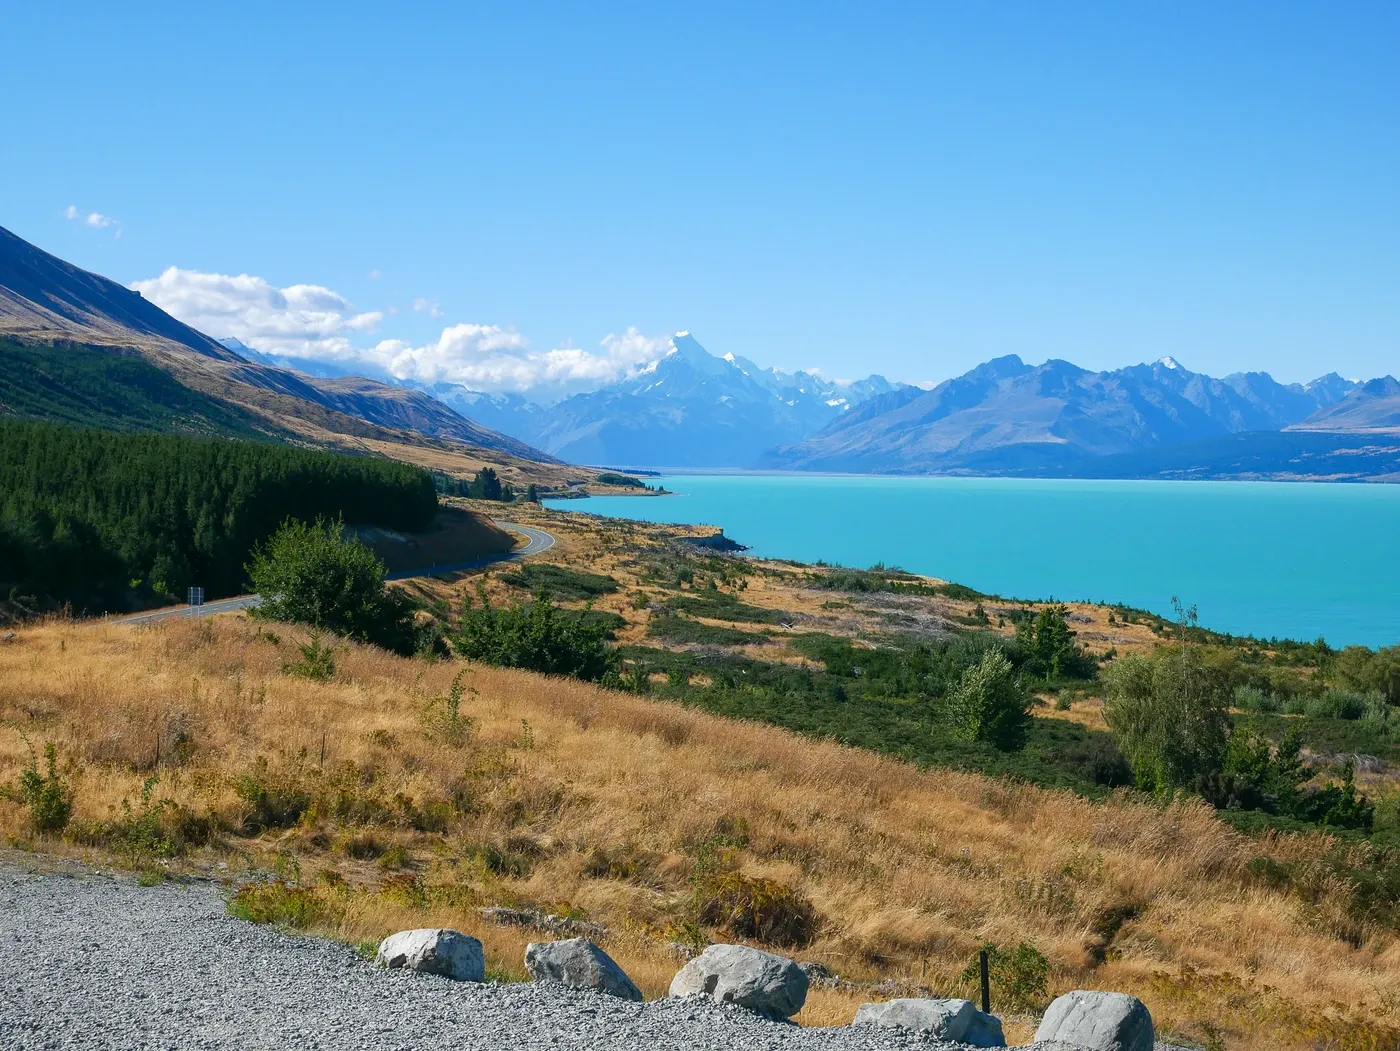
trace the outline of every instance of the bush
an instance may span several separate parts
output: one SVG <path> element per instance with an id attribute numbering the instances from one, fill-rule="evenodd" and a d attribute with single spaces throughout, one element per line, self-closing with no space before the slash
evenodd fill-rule
<path id="1" fill-rule="evenodd" d="M 1029 725 L 1031 698 L 1022 687 L 1010 662 L 1002 651 L 993 649 L 984 653 L 978 663 L 967 669 L 945 703 L 946 715 L 953 735 L 968 740 L 988 741 L 1003 751 L 1016 751 L 1024 746 Z"/>
<path id="2" fill-rule="evenodd" d="M 980 984 L 980 951 L 987 952 L 993 1010 L 1039 1011 L 1044 1008 L 1049 998 L 1048 991 L 1049 961 L 1029 942 L 1022 942 L 1013 950 L 1004 950 L 994 943 L 987 943 L 970 961 L 959 977 L 959 983 L 976 990 Z"/>
<path id="3" fill-rule="evenodd" d="M 1313 718 L 1331 718 L 1349 720 L 1360 720 L 1367 711 L 1367 698 L 1359 694 L 1337 689 L 1329 689 L 1320 695 L 1306 701 L 1305 714 Z"/>
<path id="4" fill-rule="evenodd" d="M 341 523 L 318 519 L 313 525 L 288 519 L 255 554 L 247 570 L 263 602 L 252 611 L 260 618 L 305 624 L 359 641 L 374 644 L 406 656 L 413 654 L 421 645 L 408 598 L 400 592 L 385 588 L 385 566 L 366 545 L 343 537 Z"/>
<path id="5" fill-rule="evenodd" d="M 736 628 L 710 625 L 678 615 L 654 615 L 648 623 L 648 635 L 679 644 L 688 643 L 715 646 L 739 646 L 769 642 L 768 637 Z"/>
<path id="6" fill-rule="evenodd" d="M 605 642 L 609 627 L 558 610 L 543 593 L 531 604 L 517 604 L 500 609 L 491 607 L 483 586 L 478 588 L 480 606 L 473 606 L 469 598 L 453 641 L 454 648 L 463 657 L 501 666 L 527 669 L 548 674 L 565 675 L 589 681 L 600 680 L 615 671 L 617 660 Z"/>
<path id="7" fill-rule="evenodd" d="M 1075 633 L 1068 627 L 1067 608 L 1060 604 L 1043 607 L 1034 618 L 1026 615 L 1017 621 L 1017 643 L 1025 657 L 1024 666 L 1027 671 L 1051 681 L 1063 678 L 1092 679 L 1097 675 L 1097 663 L 1075 643 Z"/>
<path id="8" fill-rule="evenodd" d="M 300 660 L 284 664 L 283 669 L 286 673 L 321 682 L 329 681 L 335 675 L 334 646 L 323 642 L 323 637 L 319 631 L 313 631 L 306 643 L 296 643 L 301 656 Z"/>
<path id="9" fill-rule="evenodd" d="M 1234 695 L 1234 706 L 1243 710 L 1269 714 L 1278 712 L 1281 707 L 1279 700 L 1272 694 L 1252 685 L 1241 685 L 1236 688 Z"/>
<path id="10" fill-rule="evenodd" d="M 35 831 L 46 834 L 56 834 L 62 832 L 71 817 L 73 802 L 73 791 L 56 769 L 56 745 L 49 741 L 44 750 L 46 771 L 42 773 L 37 769 L 37 758 L 31 745 L 29 763 L 19 776 L 19 799 L 30 810 L 30 822 Z"/>
<path id="11" fill-rule="evenodd" d="M 812 904 L 797 891 L 773 880 L 747 876 L 738 872 L 727 872 L 706 877 L 697 888 L 698 915 L 701 923 L 720 929 L 737 938 L 754 939 L 768 944 L 803 948 L 812 941 L 819 927 L 819 919 Z"/>
<path id="12" fill-rule="evenodd" d="M 249 835 L 255 835 L 266 829 L 281 829 L 293 827 L 300 822 L 313 803 L 312 795 L 303 784 L 298 772 L 290 770 L 273 771 L 264 757 L 259 757 L 250 771 L 236 779 L 233 786 L 235 794 L 248 808 L 243 821 L 243 831 Z"/>
<path id="13" fill-rule="evenodd" d="M 138 807 L 133 807 L 129 799 L 123 798 L 119 817 L 80 826 L 73 830 L 72 837 L 83 844 L 114 848 L 125 854 L 138 867 L 155 859 L 165 859 L 183 856 L 193 847 L 208 845 L 216 835 L 218 823 L 212 815 L 196 815 L 170 798 L 158 798 L 155 793 L 159 778 L 152 776 L 143 783 Z"/>
<path id="14" fill-rule="evenodd" d="M 546 563 L 527 563 L 516 572 L 503 574 L 498 578 L 502 584 L 535 593 L 544 592 L 554 599 L 562 601 L 579 601 L 597 598 L 618 591 L 620 584 L 612 576 L 581 571 Z"/>
<path id="15" fill-rule="evenodd" d="M 1174 648 L 1151 658 L 1138 655 L 1123 657 L 1108 669 L 1103 713 L 1118 745 L 1133 768 L 1137 785 L 1146 791 L 1164 792 L 1193 785 L 1199 777 L 1221 772 L 1229 727 L 1227 704 L 1232 697 L 1219 676 L 1206 667 L 1195 647 Z"/>
<path id="16" fill-rule="evenodd" d="M 1099 733 L 1067 749 L 1065 755 L 1067 764 L 1078 776 L 1094 784 L 1110 788 L 1131 785 L 1134 781 L 1132 768 L 1110 736 Z"/>
<path id="17" fill-rule="evenodd" d="M 253 923 L 274 924 L 301 930 L 310 927 L 328 913 L 327 908 L 311 891 L 279 880 L 269 882 L 248 884 L 238 890 L 230 899 L 228 910 L 231 915 Z"/>

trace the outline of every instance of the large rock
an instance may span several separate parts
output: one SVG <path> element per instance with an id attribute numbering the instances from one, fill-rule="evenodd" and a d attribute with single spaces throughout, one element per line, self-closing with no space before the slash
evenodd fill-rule
<path id="1" fill-rule="evenodd" d="M 687 963 L 675 976 L 669 990 L 671 996 L 706 995 L 719 1002 L 729 1002 L 774 1018 L 786 1018 L 798 1012 L 804 1004 L 808 988 L 808 976 L 791 960 L 746 946 L 738 945 L 711 945 L 699 956 Z"/>
<path id="2" fill-rule="evenodd" d="M 627 1000 L 642 1001 L 642 993 L 620 967 L 601 949 L 585 937 L 551 942 L 529 943 L 525 953 L 525 965 L 534 980 L 559 982 L 570 988 L 595 990 Z"/>
<path id="3" fill-rule="evenodd" d="M 964 1044 L 978 1047 L 995 1048 L 1006 1047 L 1006 1041 L 1001 1021 L 996 1016 L 976 1009 L 965 1033 L 961 1039 Z"/>
<path id="4" fill-rule="evenodd" d="M 879 1003 L 865 1003 L 858 1009 L 854 1021 L 855 1025 L 869 1025 L 889 1028 L 896 1027 L 927 1034 L 944 1041 L 961 1042 L 976 1009 L 971 1002 L 963 999 L 938 999 L 898 998 Z"/>
<path id="5" fill-rule="evenodd" d="M 969 1001 L 962 999 L 938 999 L 900 998 L 880 1003 L 866 1003 L 858 1009 L 853 1024 L 886 1027 L 896 1027 L 928 1035 L 936 1039 L 982 1047 L 1003 1047 L 1005 1043 L 1000 1021 L 992 1015 L 981 1012 Z"/>
<path id="6" fill-rule="evenodd" d="M 1054 1000 L 1047 1010 L 1036 1034 L 1035 1041 L 1055 1040 L 1096 1051 L 1154 1051 L 1154 1027 L 1149 1012 L 1142 1002 L 1128 994 L 1093 991 L 1072 991 Z"/>
<path id="7" fill-rule="evenodd" d="M 459 981 L 482 982 L 485 976 L 483 945 L 475 938 L 449 929 L 416 929 L 398 932 L 384 939 L 379 946 L 376 962 L 388 968 L 402 968 L 422 973 L 433 974 Z"/>

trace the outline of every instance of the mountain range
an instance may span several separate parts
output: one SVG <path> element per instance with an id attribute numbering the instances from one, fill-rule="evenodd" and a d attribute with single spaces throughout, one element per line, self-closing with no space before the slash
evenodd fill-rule
<path id="1" fill-rule="evenodd" d="M 988 362 L 931 390 L 905 389 L 873 399 L 806 439 L 766 452 L 759 465 L 787 469 L 863 472 L 1062 473 L 1096 459 L 1250 432 L 1277 432 L 1294 427 L 1327 432 L 1353 431 L 1387 411 L 1380 399 L 1396 382 L 1388 379 L 1363 384 L 1330 374 L 1306 384 L 1280 384 L 1263 372 L 1239 373 L 1218 379 L 1188 370 L 1171 358 L 1099 373 L 1056 359 L 1034 367 L 1010 354 Z"/>
<path id="2" fill-rule="evenodd" d="M 1383 477 L 1400 473 L 1400 384 L 1389 376 L 1361 383 L 1331 373 L 1305 384 L 1282 384 L 1260 371 L 1217 378 L 1191 371 L 1171 358 L 1098 373 L 1059 359 L 1032 366 L 1014 355 L 997 358 L 929 390 L 877 377 L 842 385 L 810 372 L 786 374 L 731 355 L 714 356 L 688 333 L 677 333 L 663 355 L 615 384 L 544 407 L 516 394 L 486 394 L 443 383 L 425 389 L 471 417 L 573 462 L 645 468 L 751 468 L 866 473 L 928 473 L 1140 477 Z"/>
<path id="3" fill-rule="evenodd" d="M 785 373 L 730 354 L 712 355 L 688 332 L 676 333 L 660 356 L 607 387 L 542 406 L 519 394 L 492 394 L 444 383 L 418 387 L 270 357 L 233 339 L 217 340 L 173 318 L 131 289 L 60 260 L 0 227 L 0 411 L 111 426 L 143 425 L 232 434 L 256 433 L 336 444 L 373 439 L 447 443 L 516 459 L 642 468 L 751 468 L 854 472 L 1120 477 L 1400 478 L 1400 384 L 1390 375 L 1362 382 L 1330 374 L 1305 384 L 1280 384 L 1261 371 L 1216 378 L 1190 371 L 1171 358 L 1097 373 L 1058 359 L 1033 366 L 1010 354 L 928 389 L 889 381 L 877 374 L 855 382 L 832 381 L 814 372 Z"/>
<path id="4" fill-rule="evenodd" d="M 751 467 L 768 448 L 805 439 L 865 400 L 903 388 L 876 375 L 851 383 L 840 383 L 811 372 L 786 373 L 733 355 L 713 356 L 687 331 L 672 336 L 665 353 L 625 378 L 594 392 L 578 394 L 545 408 L 516 395 L 488 395 L 443 383 L 425 389 L 460 411 L 571 462 L 634 467 Z"/>

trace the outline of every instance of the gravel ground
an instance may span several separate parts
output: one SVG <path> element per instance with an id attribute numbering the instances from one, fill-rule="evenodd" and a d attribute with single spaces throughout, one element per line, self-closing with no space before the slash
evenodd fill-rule
<path id="1" fill-rule="evenodd" d="M 954 1048 L 897 1030 L 804 1028 L 766 1021 L 743 1010 L 692 998 L 637 1004 L 545 984 L 478 985 L 377 968 L 343 945 L 285 933 L 230 918 L 220 889 L 207 884 L 140 886 L 125 878 L 23 873 L 0 867 L 0 1047 L 8 1051 L 35 1049 L 335 1048 L 414 1049 L 433 1047 L 532 1049 L 754 1049 L 872 1051 L 907 1047 Z"/>

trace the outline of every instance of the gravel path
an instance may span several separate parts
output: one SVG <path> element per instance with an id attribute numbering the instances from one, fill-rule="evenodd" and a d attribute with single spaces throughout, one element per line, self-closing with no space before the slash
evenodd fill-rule
<path id="1" fill-rule="evenodd" d="M 289 935 L 228 917 L 220 889 L 206 884 L 142 887 L 124 878 L 22 873 L 0 866 L 0 1048 L 10 1051 L 37 1049 L 334 1048 L 377 1049 L 474 1048 L 520 1051 L 577 1049 L 859 1051 L 912 1047 L 951 1048 L 898 1030 L 808 1029 L 765 1021 L 743 1010 L 696 999 L 664 1000 L 642 1005 L 541 984 L 477 985 L 377 968 L 339 944 Z"/>

